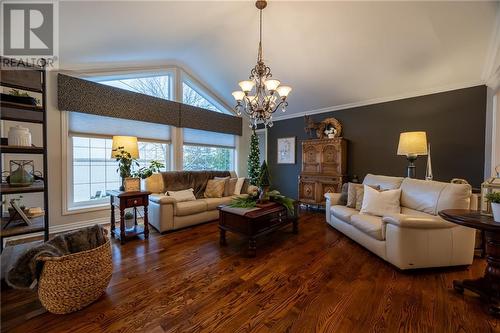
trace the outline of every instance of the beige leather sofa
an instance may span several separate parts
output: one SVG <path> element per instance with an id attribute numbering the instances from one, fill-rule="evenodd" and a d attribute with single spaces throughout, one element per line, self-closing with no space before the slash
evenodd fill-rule
<path id="1" fill-rule="evenodd" d="M 477 198 L 473 196 L 470 185 L 437 182 L 395 177 L 373 175 L 369 174 L 364 178 L 363 185 L 379 185 L 381 190 L 401 188 L 401 214 L 380 217 L 361 214 L 356 210 L 345 206 L 337 205 L 340 193 L 326 193 L 326 222 L 332 226 L 380 257 L 401 269 L 409 269 L 444 266 L 467 265 L 471 264 L 473 259 L 475 236 L 475 230 L 445 221 L 437 215 L 440 210 L 453 208 L 464 209 L 477 207 Z"/>
<path id="2" fill-rule="evenodd" d="M 236 177 L 235 172 L 199 171 L 183 171 L 181 172 L 163 172 L 158 174 L 154 174 L 145 181 L 144 188 L 154 194 L 150 194 L 148 211 L 149 215 L 149 223 L 160 232 L 165 232 L 219 219 L 219 213 L 216 206 L 230 203 L 235 195 L 218 198 L 203 198 L 204 189 L 208 180 L 214 177 L 222 177 L 227 176 Z M 178 202 L 164 193 L 168 190 L 179 190 L 188 188 L 193 188 L 197 200 L 182 202 Z M 245 183 L 241 193 L 246 193 L 247 184 Z"/>

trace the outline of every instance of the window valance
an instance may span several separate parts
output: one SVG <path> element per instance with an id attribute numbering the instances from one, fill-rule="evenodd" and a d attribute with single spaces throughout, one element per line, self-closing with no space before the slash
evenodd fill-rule
<path id="1" fill-rule="evenodd" d="M 58 74 L 58 108 L 63 111 L 70 111 L 109 117 L 155 123 L 229 134 L 242 135 L 242 119 L 238 117 L 219 113 L 188 105 L 109 86 L 63 74 Z"/>

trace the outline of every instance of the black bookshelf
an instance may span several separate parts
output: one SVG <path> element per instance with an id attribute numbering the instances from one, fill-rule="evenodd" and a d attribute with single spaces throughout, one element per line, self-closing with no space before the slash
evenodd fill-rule
<path id="1" fill-rule="evenodd" d="M 48 181 L 47 128 L 46 95 L 46 70 L 45 66 L 31 66 L 19 64 L 14 60 L 0 57 L 1 62 L 0 75 L 1 79 L 0 86 L 7 88 L 12 88 L 41 94 L 41 106 L 36 106 L 4 101 L 0 101 L 0 119 L 19 122 L 33 123 L 42 125 L 43 140 L 42 147 L 21 147 L 0 145 L 0 154 L 38 154 L 43 155 L 44 182 L 35 182 L 32 186 L 22 187 L 12 187 L 4 183 L 1 184 L 1 190 L 2 200 L 4 195 L 42 192 L 44 199 L 44 207 L 45 215 L 35 218 L 31 220 L 32 224 L 28 226 L 14 222 L 4 229 L 4 219 L 2 210 L 2 220 L 0 232 L 1 249 L 3 250 L 3 243 L 6 238 L 38 232 L 44 232 L 44 241 L 47 241 L 49 236 Z M 0 163 L 0 171 L 4 171 L 3 163 Z M 12 67 L 8 66 L 12 63 Z"/>

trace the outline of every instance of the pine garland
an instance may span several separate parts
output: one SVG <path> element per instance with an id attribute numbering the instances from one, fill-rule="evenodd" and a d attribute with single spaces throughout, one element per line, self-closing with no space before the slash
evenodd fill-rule
<path id="1" fill-rule="evenodd" d="M 260 158 L 259 141 L 258 136 L 254 130 L 251 137 L 250 146 L 250 152 L 248 158 L 248 176 L 250 180 L 250 184 L 256 186 L 259 180 L 260 174 Z"/>

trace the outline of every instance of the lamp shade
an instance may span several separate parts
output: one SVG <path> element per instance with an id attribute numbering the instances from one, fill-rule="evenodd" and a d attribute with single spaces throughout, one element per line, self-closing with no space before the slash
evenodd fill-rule
<path id="1" fill-rule="evenodd" d="M 113 136 L 112 141 L 112 154 L 111 158 L 116 158 L 119 151 L 115 150 L 119 148 L 117 147 L 123 147 L 123 150 L 129 153 L 130 153 L 132 158 L 137 159 L 139 158 L 139 153 L 138 146 L 137 137 L 127 136 Z"/>
<path id="2" fill-rule="evenodd" d="M 416 132 L 405 132 L 401 133 L 398 146 L 397 155 L 427 155 L 427 143 L 426 132 L 422 131 L 418 131 Z"/>

